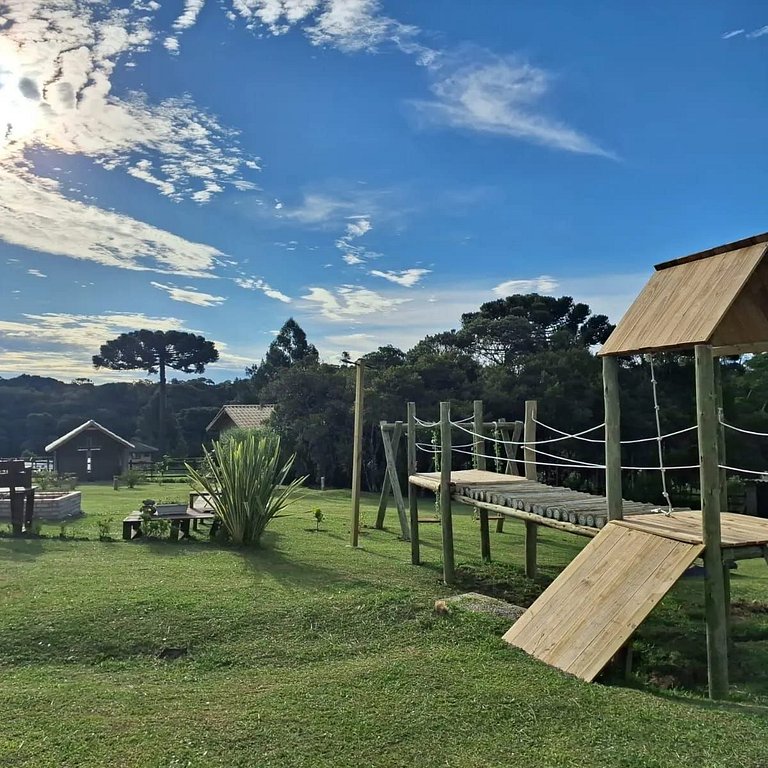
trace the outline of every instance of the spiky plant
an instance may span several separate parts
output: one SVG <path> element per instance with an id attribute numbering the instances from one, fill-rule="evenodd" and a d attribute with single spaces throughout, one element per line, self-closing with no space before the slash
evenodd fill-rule
<path id="1" fill-rule="evenodd" d="M 235 545 L 251 546 L 258 545 L 268 522 L 291 502 L 306 479 L 302 477 L 285 484 L 294 461 L 295 455 L 281 463 L 280 436 L 271 432 L 245 435 L 242 439 L 214 443 L 212 450 L 206 450 L 199 469 L 186 465 L 191 485 L 197 490 L 210 494 L 210 502 L 224 530 Z"/>

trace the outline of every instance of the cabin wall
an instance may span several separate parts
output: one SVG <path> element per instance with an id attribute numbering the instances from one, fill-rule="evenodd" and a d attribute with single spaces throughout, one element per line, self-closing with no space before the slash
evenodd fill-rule
<path id="1" fill-rule="evenodd" d="M 57 472 L 64 474 L 74 474 L 82 481 L 111 481 L 114 475 L 122 474 L 127 466 L 129 451 L 124 445 L 114 440 L 99 430 L 86 430 L 73 438 L 55 451 L 55 464 Z M 90 473 L 88 463 L 89 447 L 90 449 Z"/>

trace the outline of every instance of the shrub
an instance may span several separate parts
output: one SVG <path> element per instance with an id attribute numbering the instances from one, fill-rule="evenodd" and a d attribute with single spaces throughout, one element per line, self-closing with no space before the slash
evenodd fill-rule
<path id="1" fill-rule="evenodd" d="M 131 489 L 144 482 L 146 478 L 143 473 L 135 469 L 128 469 L 120 476 L 120 480 L 127 485 Z"/>
<path id="2" fill-rule="evenodd" d="M 214 511 L 230 540 L 237 545 L 257 545 L 269 521 L 292 501 L 306 477 L 298 478 L 283 486 L 293 466 L 295 455 L 282 464 L 280 457 L 280 437 L 271 432 L 245 434 L 241 439 L 232 439 L 215 443 L 212 450 L 205 450 L 201 468 L 197 469 L 187 465 L 191 485 L 198 491 L 209 493 Z"/>

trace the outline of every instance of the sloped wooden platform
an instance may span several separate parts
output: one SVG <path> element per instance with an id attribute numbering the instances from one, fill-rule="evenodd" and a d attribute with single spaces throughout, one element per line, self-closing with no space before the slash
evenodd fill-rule
<path id="1" fill-rule="evenodd" d="M 504 636 L 504 640 L 549 664 L 589 682 L 593 680 L 632 635 L 634 631 L 704 549 L 703 544 L 677 540 L 610 521 L 579 554 Z"/>

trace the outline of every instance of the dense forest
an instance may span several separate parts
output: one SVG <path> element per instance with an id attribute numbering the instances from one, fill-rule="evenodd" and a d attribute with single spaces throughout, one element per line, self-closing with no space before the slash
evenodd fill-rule
<path id="1" fill-rule="evenodd" d="M 528 293 L 484 303 L 477 311 L 462 315 L 460 328 L 426 337 L 407 352 L 387 345 L 366 355 L 365 455 L 364 484 L 371 489 L 381 484 L 384 463 L 378 421 L 404 419 L 406 402 L 413 400 L 422 419 L 436 418 L 439 401 L 450 400 L 456 417 L 470 416 L 473 399 L 483 399 L 487 420 L 521 418 L 526 398 L 539 401 L 539 420 L 568 432 L 576 432 L 603 422 L 601 363 L 594 353 L 613 328 L 604 316 L 591 314 L 590 308 L 567 297 L 555 298 Z M 224 403 L 276 403 L 274 426 L 282 435 L 287 449 L 297 453 L 296 470 L 316 481 L 324 475 L 329 485 L 344 486 L 350 482 L 354 386 L 354 366 L 324 362 L 297 322 L 288 319 L 262 359 L 244 371 L 244 377 L 216 384 L 203 377 L 168 381 L 165 420 L 167 453 L 173 456 L 198 456 L 206 440 L 205 427 Z M 0 380 L 0 456 L 43 454 L 44 445 L 90 418 L 123 436 L 157 445 L 160 407 L 158 385 L 148 380 L 97 385 L 82 379 L 67 383 L 48 378 L 24 375 Z M 726 420 L 745 428 L 768 432 L 768 355 L 722 361 Z M 654 357 L 662 432 L 671 432 L 696 423 L 692 357 L 684 354 L 665 354 Z M 648 360 L 630 358 L 621 362 L 622 436 L 628 440 L 657 434 Z M 768 440 L 729 431 L 726 451 L 730 465 L 760 470 L 768 466 Z M 664 442 L 664 460 L 667 465 L 697 464 L 695 433 L 687 433 Z M 602 460 L 600 444 L 568 440 L 555 444 L 552 453 L 592 461 Z M 658 464 L 657 445 L 652 442 L 625 446 L 624 463 L 639 466 Z M 648 497 L 658 493 L 658 472 L 637 473 L 630 479 Z M 696 471 L 674 474 L 676 486 L 698 483 Z M 430 457 L 422 455 L 424 469 Z"/>

